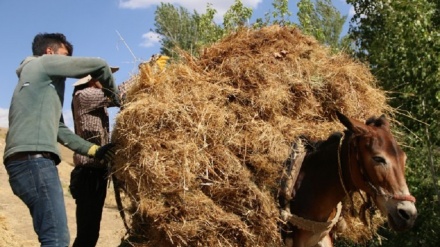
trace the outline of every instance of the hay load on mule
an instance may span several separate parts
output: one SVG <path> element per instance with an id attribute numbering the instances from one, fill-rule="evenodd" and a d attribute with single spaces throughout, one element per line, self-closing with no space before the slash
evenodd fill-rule
<path id="1" fill-rule="evenodd" d="M 336 109 L 348 116 L 362 120 L 375 115 L 391 113 L 392 109 L 387 105 L 385 93 L 375 86 L 375 81 L 367 67 L 343 54 L 333 54 L 313 38 L 303 35 L 298 29 L 274 26 L 255 30 L 243 29 L 206 48 L 198 58 L 183 53 L 184 61 L 171 64 L 162 72 L 148 66 L 141 66 L 136 83 L 130 88 L 124 108 L 117 117 L 112 139 L 118 145 L 114 168 L 115 176 L 124 183 L 131 207 L 127 212 L 130 217 L 130 233 L 147 246 L 281 246 L 282 242 L 278 228 L 279 210 L 276 199 L 285 162 L 291 151 L 291 143 L 298 135 L 306 135 L 316 139 L 323 139 L 333 132 L 344 130 L 335 117 Z"/>

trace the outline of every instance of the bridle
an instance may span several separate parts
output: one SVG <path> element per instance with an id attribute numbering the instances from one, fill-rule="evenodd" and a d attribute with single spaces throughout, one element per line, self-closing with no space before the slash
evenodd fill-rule
<path id="1" fill-rule="evenodd" d="M 375 197 L 380 196 L 396 200 L 403 201 L 409 201 L 415 203 L 416 201 L 415 197 L 409 194 L 407 195 L 401 195 L 386 193 L 381 193 L 379 189 L 373 184 L 371 183 L 371 179 L 369 178 L 367 173 L 364 170 L 359 161 L 358 157 L 356 157 L 358 168 L 363 177 L 363 181 L 370 189 L 373 193 Z M 338 150 L 338 170 L 340 181 L 340 182 L 345 193 L 351 199 L 349 195 L 348 191 L 343 180 L 341 160 L 340 155 L 341 157 L 341 151 L 343 142 L 345 138 L 345 133 L 343 132 L 339 143 Z M 352 166 L 348 161 L 349 173 L 349 177 L 352 182 L 353 182 L 352 173 Z M 348 146 L 351 143 L 347 143 Z M 352 204 L 353 206 L 353 202 L 352 200 Z"/>

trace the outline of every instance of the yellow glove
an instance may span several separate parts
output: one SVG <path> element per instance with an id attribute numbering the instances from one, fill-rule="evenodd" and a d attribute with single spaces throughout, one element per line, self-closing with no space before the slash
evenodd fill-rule
<path id="1" fill-rule="evenodd" d="M 101 163 L 103 163 L 104 160 L 108 162 L 110 162 L 113 160 L 114 156 L 114 151 L 112 150 L 115 145 L 116 144 L 110 143 L 102 146 L 94 145 L 88 150 L 88 155 L 91 157 L 93 157 Z"/>
<path id="2" fill-rule="evenodd" d="M 155 63 L 159 66 L 159 67 L 162 71 L 164 69 L 166 65 L 168 60 L 170 59 L 169 57 L 164 55 L 160 55 L 159 58 L 158 57 Z"/>
<path id="3" fill-rule="evenodd" d="M 101 146 L 96 145 L 92 145 L 88 151 L 88 156 L 93 157 L 95 156 L 96 152 L 100 147 Z"/>

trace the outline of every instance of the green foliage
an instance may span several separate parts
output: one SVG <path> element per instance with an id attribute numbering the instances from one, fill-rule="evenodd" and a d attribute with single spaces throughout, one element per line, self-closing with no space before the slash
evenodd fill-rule
<path id="1" fill-rule="evenodd" d="M 265 26 L 274 25 L 288 26 L 292 26 L 296 25 L 289 20 L 289 19 L 292 14 L 289 10 L 288 5 L 288 0 L 273 0 L 272 7 L 273 5 L 274 9 L 266 13 L 265 14 L 264 18 L 257 18 L 255 23 L 252 25 L 256 28 L 260 28 Z"/>
<path id="2" fill-rule="evenodd" d="M 162 35 L 161 44 L 161 53 L 173 57 L 177 56 L 174 52 L 175 48 L 179 47 L 184 50 L 190 51 L 194 51 L 196 47 L 195 46 L 198 42 L 199 37 L 197 33 L 197 22 L 198 14 L 191 15 L 184 7 L 175 7 L 174 5 L 161 3 L 157 8 L 155 12 L 155 32 Z"/>
<path id="3" fill-rule="evenodd" d="M 214 15 L 216 14 L 216 10 L 212 8 L 210 4 L 207 5 L 206 13 L 201 15 L 196 14 L 193 16 L 196 20 L 197 26 L 197 33 L 199 37 L 196 47 L 199 48 L 205 45 L 213 43 L 220 39 L 224 35 L 225 31 L 222 27 L 214 23 Z"/>
<path id="4" fill-rule="evenodd" d="M 313 36 L 321 43 L 332 47 L 334 51 L 345 50 L 349 50 L 351 42 L 347 36 L 340 40 L 340 36 L 342 31 L 343 26 L 348 16 L 341 16 L 340 12 L 333 6 L 331 0 L 316 0 L 314 4 L 309 0 L 300 0 L 298 3 L 298 15 L 300 26 L 304 33 Z"/>
<path id="5" fill-rule="evenodd" d="M 323 37 L 323 34 L 320 27 L 314 25 L 312 21 L 312 16 L 314 12 L 314 7 L 313 3 L 309 0 L 300 0 L 297 5 L 298 7 L 298 18 L 300 23 L 300 27 L 305 34 L 309 35 L 313 35 L 318 39 Z"/>
<path id="6" fill-rule="evenodd" d="M 272 4 L 273 8 L 274 6 L 274 11 L 272 12 L 272 16 L 274 19 L 272 23 L 273 24 L 283 25 L 288 26 L 292 24 L 289 20 L 290 15 L 291 17 L 291 12 L 289 11 L 288 4 L 288 0 L 274 0 Z"/>
<path id="7" fill-rule="evenodd" d="M 244 26 L 246 23 L 251 17 L 253 12 L 251 8 L 244 7 L 244 6 L 240 0 L 236 0 L 234 4 L 229 9 L 225 14 L 224 17 L 223 25 L 226 32 L 230 32 L 235 30 L 240 27 Z"/>
<path id="8" fill-rule="evenodd" d="M 440 140 L 440 127 L 438 122 L 440 118 L 439 105 L 440 83 L 438 79 L 440 75 L 440 22 L 438 1 L 426 0 L 348 0 L 355 8 L 356 13 L 351 22 L 350 33 L 357 45 L 357 57 L 370 64 L 373 73 L 379 81 L 381 86 L 389 92 L 391 105 L 398 109 L 397 120 L 406 128 L 401 131 L 405 134 L 405 143 L 414 149 L 407 148 L 408 158 L 407 180 L 411 191 L 418 200 L 417 204 L 419 215 L 414 228 L 407 233 L 397 234 L 385 229 L 379 232 L 389 240 L 383 242 L 383 246 L 440 246 L 440 240 L 438 234 L 439 225 L 438 216 L 440 210 L 438 181 L 440 154 L 439 150 Z"/>
<path id="9" fill-rule="evenodd" d="M 392 92 L 398 92 L 393 95 L 393 103 L 406 113 L 411 113 L 413 117 L 430 125 L 436 125 L 439 118 L 437 107 L 439 102 L 436 96 L 440 90 L 438 81 L 440 56 L 437 54 L 440 48 L 439 31 L 434 28 L 431 21 L 436 11 L 433 5 L 425 0 L 416 1 L 362 1 L 364 5 L 359 5 L 356 10 L 365 12 L 354 15 L 359 25 L 351 27 L 352 33 L 356 40 L 359 48 L 358 56 L 371 64 L 372 71 L 380 80 L 384 87 Z M 402 118 L 406 126 L 410 126 L 414 129 L 423 130 L 419 134 L 424 134 L 424 125 L 410 118 Z M 434 141 L 435 145 L 440 144 L 438 139 Z M 368 17 L 361 18 L 361 14 Z"/>

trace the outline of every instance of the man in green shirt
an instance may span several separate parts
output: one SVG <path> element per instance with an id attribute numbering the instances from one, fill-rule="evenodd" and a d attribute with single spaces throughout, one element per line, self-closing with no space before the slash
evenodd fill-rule
<path id="1" fill-rule="evenodd" d="M 104 94 L 112 100 L 114 104 L 119 105 L 118 94 L 110 68 L 106 62 L 100 58 L 80 57 L 71 57 L 74 48 L 66 39 L 65 35 L 58 33 L 40 33 L 35 36 L 32 45 L 33 56 L 27 57 L 21 64 L 17 70 L 19 81 L 14 91 L 9 111 L 9 124 L 4 155 L 4 163 L 9 176 L 10 185 L 13 191 L 28 207 L 32 216 L 34 229 L 42 246 L 69 246 L 70 239 L 62 189 L 56 165 L 61 161 L 60 154 L 57 146 L 57 142 L 78 153 L 99 159 L 111 159 L 112 153 L 112 143 L 101 147 L 85 140 L 76 135 L 63 123 L 62 108 L 64 96 L 66 78 L 81 78 L 88 75 L 102 83 Z"/>

